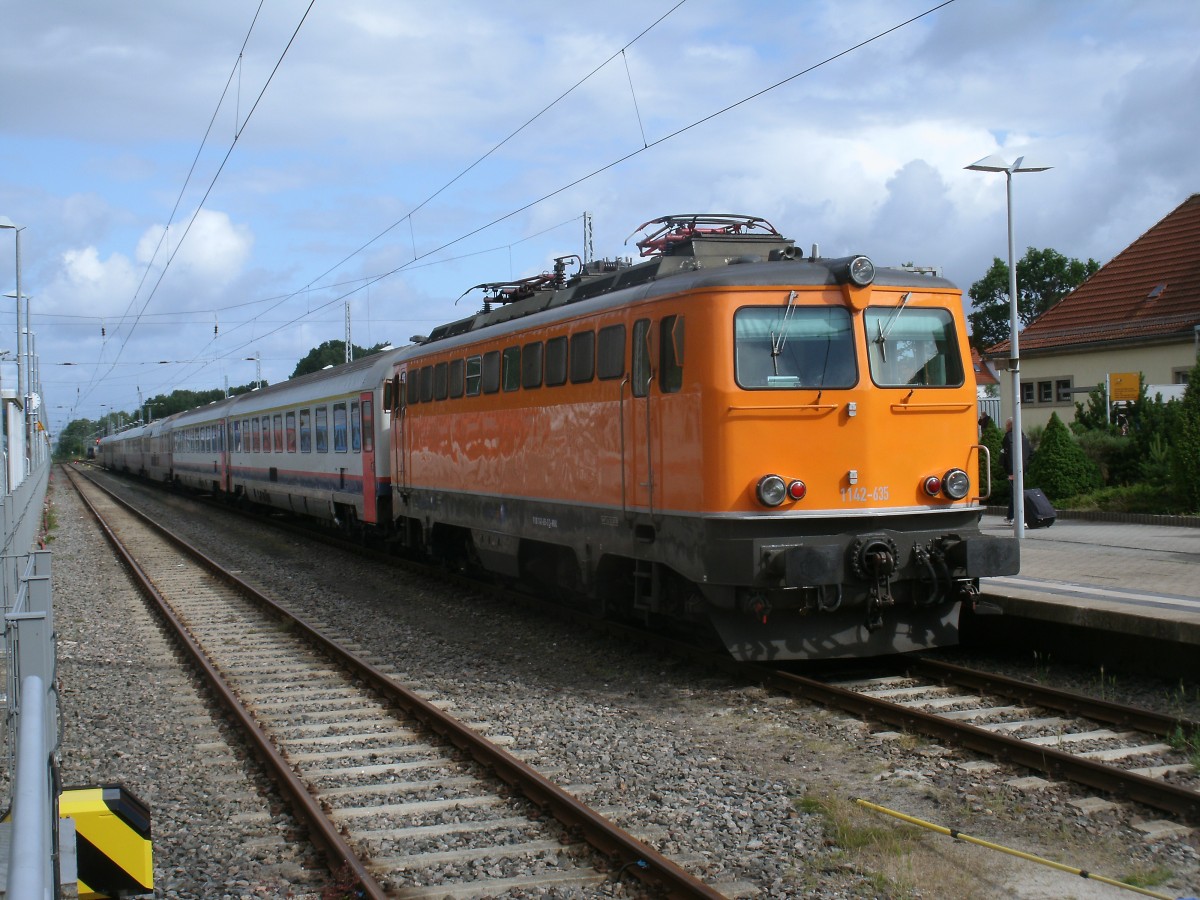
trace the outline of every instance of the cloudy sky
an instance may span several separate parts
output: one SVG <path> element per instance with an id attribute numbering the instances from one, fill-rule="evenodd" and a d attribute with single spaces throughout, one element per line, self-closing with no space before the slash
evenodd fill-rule
<path id="1" fill-rule="evenodd" d="M 501 4 L 380 0 L 216 0 L 166 3 L 0 0 L 0 215 L 21 226 L 22 292 L 28 294 L 51 428 L 179 388 L 199 390 L 251 382 L 259 356 L 264 379 L 283 381 L 312 346 L 344 336 L 347 304 L 354 344 L 397 343 L 474 311 L 476 295 L 454 302 L 471 285 L 543 272 L 557 255 L 582 252 L 584 211 L 592 214 L 594 256 L 631 255 L 626 239 L 645 221 L 667 213 L 734 212 L 763 216 L 806 249 L 816 242 L 827 256 L 863 251 L 879 263 L 935 265 L 965 289 L 1006 249 L 1004 177 L 965 171 L 963 166 L 993 153 L 1055 167 L 1015 178 L 1017 243 L 1106 262 L 1200 187 L 1200 4 L 1163 0 L 778 0 L 612 0 L 602 5 L 516 0 Z M 15 291 L 13 231 L 0 231 L 0 289 Z M 0 310 L 0 349 L 15 345 L 16 321 L 11 299 Z"/>

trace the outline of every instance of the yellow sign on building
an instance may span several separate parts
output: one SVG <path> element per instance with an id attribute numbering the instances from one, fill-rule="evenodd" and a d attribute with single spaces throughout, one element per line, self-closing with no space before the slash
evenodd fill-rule
<path id="1" fill-rule="evenodd" d="M 1140 373 L 1135 372 L 1131 373 L 1109 373 L 1109 384 L 1110 400 L 1115 401 L 1137 401 L 1140 390 Z"/>

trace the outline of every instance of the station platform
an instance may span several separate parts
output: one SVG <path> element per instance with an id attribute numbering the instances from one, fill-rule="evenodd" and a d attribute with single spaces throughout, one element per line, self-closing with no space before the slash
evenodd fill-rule
<path id="1" fill-rule="evenodd" d="M 964 622 L 964 644 L 970 639 L 989 642 L 998 639 L 1045 642 L 1045 651 L 1062 657 L 1108 655 L 1154 667 L 1157 673 L 1200 678 L 1200 527 L 1061 517 L 1050 528 L 1026 530 L 1021 549 L 1021 574 L 981 580 L 981 597 L 1003 613 L 999 616 L 977 615 Z M 1000 515 L 985 514 L 981 523 L 984 533 L 1000 536 L 1013 531 Z"/>

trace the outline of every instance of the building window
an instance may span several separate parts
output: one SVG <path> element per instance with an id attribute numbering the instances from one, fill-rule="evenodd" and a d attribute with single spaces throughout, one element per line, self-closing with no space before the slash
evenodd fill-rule
<path id="1" fill-rule="evenodd" d="M 1037 389 L 1037 403 L 1050 403 L 1054 400 L 1053 383 L 1049 381 L 1038 382 Z"/>
<path id="2" fill-rule="evenodd" d="M 1035 384 L 1031 382 L 1021 382 L 1021 402 L 1023 403 L 1030 404 L 1035 402 Z"/>
<path id="3" fill-rule="evenodd" d="M 1065 379 L 1056 379 L 1055 386 L 1056 402 L 1063 403 L 1069 404 L 1073 402 L 1073 379 L 1067 378 Z"/>
<path id="4" fill-rule="evenodd" d="M 1172 383 L 1185 385 L 1189 383 L 1189 378 L 1190 370 L 1185 368 L 1180 369 L 1174 369 L 1172 373 Z"/>

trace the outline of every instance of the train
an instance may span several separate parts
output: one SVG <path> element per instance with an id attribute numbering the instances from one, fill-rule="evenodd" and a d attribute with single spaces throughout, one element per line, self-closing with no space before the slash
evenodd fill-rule
<path id="1" fill-rule="evenodd" d="M 980 529 L 990 467 L 977 431 L 977 400 L 959 288 L 930 270 L 877 266 L 863 254 L 824 259 L 815 245 L 808 255 L 763 218 L 737 214 L 684 214 L 654 218 L 634 231 L 639 258 L 591 259 L 565 255 L 537 276 L 475 285 L 483 297 L 477 312 L 369 357 L 219 401 L 102 439 L 99 462 L 110 469 L 310 517 L 440 563 L 531 586 L 603 614 L 657 625 L 702 627 L 740 660 L 837 660 L 955 645 L 962 611 L 977 604 L 979 578 L 1018 573 L 1019 543 Z"/>

